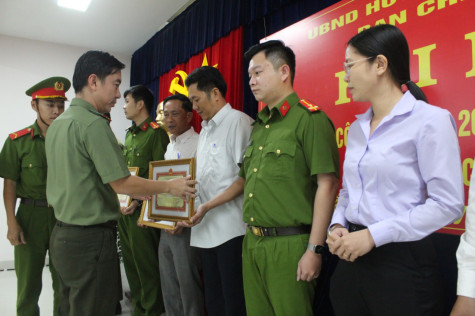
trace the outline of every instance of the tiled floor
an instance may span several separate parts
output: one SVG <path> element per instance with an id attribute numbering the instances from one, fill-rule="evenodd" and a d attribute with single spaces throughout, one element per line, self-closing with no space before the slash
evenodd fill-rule
<path id="1" fill-rule="evenodd" d="M 5 270 L 0 272 L 0 316 L 15 316 L 16 314 L 15 308 L 16 304 L 16 276 L 14 270 Z M 40 314 L 43 316 L 49 316 L 54 314 L 52 312 L 53 308 L 53 293 L 50 274 L 48 267 L 45 267 L 43 271 L 43 289 L 39 300 Z M 121 301 L 122 309 L 122 315 L 131 315 L 131 303 L 126 297 Z M 128 290 L 128 286 L 123 269 L 122 270 L 122 281 L 124 290 Z"/>

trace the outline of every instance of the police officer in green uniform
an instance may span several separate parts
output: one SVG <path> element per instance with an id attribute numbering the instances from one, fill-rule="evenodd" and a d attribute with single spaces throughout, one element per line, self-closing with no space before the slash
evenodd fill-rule
<path id="1" fill-rule="evenodd" d="M 121 209 L 123 215 L 118 223 L 124 266 L 131 292 L 134 316 L 145 315 L 160 315 L 164 310 L 159 271 L 158 250 L 160 231 L 156 229 L 148 229 L 137 226 L 137 222 L 140 214 L 140 203 L 134 199 L 129 206 Z M 153 93 L 146 87 L 142 85 L 137 85 L 124 92 L 125 104 L 123 108 L 127 119 L 132 120 L 133 124 L 127 131 L 125 142 L 124 156 L 128 167 L 139 167 L 138 176 L 149 179 L 149 161 L 163 160 L 169 140 L 168 133 L 151 119 L 150 114 L 153 108 L 154 100 Z"/>
<path id="2" fill-rule="evenodd" d="M 120 74 L 125 65 L 108 53 L 99 51 L 88 51 L 78 59 L 73 76 L 73 85 L 76 95 L 68 109 L 49 128 L 45 145 L 48 163 L 47 187 L 46 192 L 49 203 L 53 205 L 57 221 L 50 238 L 51 255 L 61 282 L 62 292 L 60 307 L 60 315 L 110 316 L 114 314 L 119 291 L 116 238 L 114 233 L 120 214 L 120 207 L 117 194 L 127 194 L 133 196 L 149 196 L 160 193 L 167 193 L 183 197 L 193 197 L 196 190 L 190 187 L 197 182 L 188 178 L 165 181 L 156 181 L 144 179 L 130 174 L 114 135 L 104 114 L 109 112 L 121 95 L 119 89 L 122 78 Z"/>
<path id="3" fill-rule="evenodd" d="M 51 77 L 38 83 L 26 91 L 27 95 L 32 97 L 31 105 L 38 117 L 33 125 L 9 135 L 0 154 L 0 177 L 4 178 L 4 202 L 7 215 L 8 232 L 7 237 L 14 247 L 15 269 L 17 277 L 17 315 L 39 315 L 38 301 L 42 286 L 42 275 L 46 254 L 49 248 L 49 241 L 52 230 L 56 221 L 53 210 L 46 200 L 46 179 L 47 167 L 45 149 L 45 135 L 50 124 L 64 111 L 65 93 L 70 87 L 70 81 L 63 77 Z M 59 283 L 55 269 L 50 259 L 49 267 L 51 272 L 54 292 L 54 310 L 56 316 L 59 299 Z M 15 211 L 17 198 L 20 198 L 20 204 L 15 217 Z"/>
<path id="4" fill-rule="evenodd" d="M 321 271 L 323 248 L 339 185 L 339 160 L 333 124 L 319 107 L 299 98 L 292 88 L 295 71 L 295 54 L 280 41 L 269 41 L 252 47 L 244 56 L 250 61 L 249 67 L 250 87 L 256 99 L 268 105 L 258 115 L 254 124 L 250 144 L 245 153 L 238 180 L 219 196 L 199 207 L 206 211 L 244 191 L 243 219 L 249 226 L 243 242 L 243 276 L 247 315 L 313 315 L 312 306 L 315 293 L 315 280 Z"/>
<path id="5" fill-rule="evenodd" d="M 271 41 L 253 46 L 244 56 L 249 60 L 250 87 L 256 99 L 268 105 L 259 113 L 251 138 L 251 144 L 245 154 L 240 175 L 245 178 L 243 214 L 243 219 L 250 226 L 243 243 L 243 269 L 245 296 L 248 315 L 312 315 L 315 281 L 321 271 L 323 248 L 339 185 L 339 160 L 334 127 L 329 118 L 316 106 L 304 100 L 300 100 L 293 90 L 293 81 L 295 73 L 295 54 L 280 41 Z"/>

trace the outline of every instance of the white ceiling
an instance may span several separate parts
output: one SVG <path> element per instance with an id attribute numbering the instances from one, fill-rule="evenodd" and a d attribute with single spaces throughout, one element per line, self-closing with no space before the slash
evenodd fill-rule
<path id="1" fill-rule="evenodd" d="M 167 23 L 170 18 L 193 2 L 189 0 L 92 0 L 87 12 L 76 11 L 57 6 L 56 0 L 0 0 L 0 34 L 16 37 L 70 45 L 131 55 L 136 50 L 140 47 Z"/>

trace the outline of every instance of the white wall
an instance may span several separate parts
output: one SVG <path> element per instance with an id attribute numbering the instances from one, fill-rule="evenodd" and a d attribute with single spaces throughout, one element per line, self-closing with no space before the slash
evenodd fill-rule
<path id="1" fill-rule="evenodd" d="M 31 98 L 25 95 L 25 91 L 34 84 L 48 77 L 55 76 L 63 76 L 71 80 L 77 59 L 90 48 L 84 48 L 23 39 L 0 35 L 0 141 L 1 147 L 10 133 L 17 131 L 32 124 L 36 118 L 36 113 L 31 109 L 30 102 Z M 10 266 L 13 261 L 13 249 L 6 237 L 7 232 L 6 219 L 2 193 L 0 195 L 0 269 L 6 265 Z M 111 114 L 112 118 L 111 126 L 117 138 L 123 142 L 125 135 L 125 129 L 130 125 L 130 121 L 126 120 L 122 108 L 124 102 L 122 97 L 113 109 Z M 127 66 L 122 72 L 121 92 L 125 91 L 130 85 L 130 64 L 131 56 L 109 52 Z M 66 94 L 70 101 L 74 96 L 72 87 Z M 0 180 L 0 192 L 3 192 L 3 180 Z M 66 108 L 70 105 L 66 101 Z"/>

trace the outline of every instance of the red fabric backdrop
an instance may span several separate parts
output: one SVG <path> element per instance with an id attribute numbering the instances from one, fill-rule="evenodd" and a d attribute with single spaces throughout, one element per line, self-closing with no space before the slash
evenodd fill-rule
<path id="1" fill-rule="evenodd" d="M 342 165 L 346 146 L 348 127 L 355 119 L 354 115 L 365 112 L 370 107 L 368 103 L 353 102 L 344 79 L 343 62 L 345 58 L 346 42 L 359 31 L 370 26 L 387 23 L 397 25 L 408 39 L 411 56 L 411 79 L 420 86 L 427 96 L 430 103 L 449 110 L 456 121 L 460 146 L 466 196 L 468 196 L 469 180 L 474 166 L 475 146 L 475 22 L 472 15 L 475 11 L 475 1 L 444 1 L 422 0 L 413 1 L 379 0 L 368 0 L 364 1 L 344 0 L 266 38 L 282 40 L 294 50 L 296 57 L 296 74 L 294 86 L 299 96 L 316 103 L 329 115 L 335 125 L 337 143 L 340 150 L 340 161 Z M 464 219 L 462 218 L 438 232 L 460 235 L 464 230 Z"/>
<path id="2" fill-rule="evenodd" d="M 214 66 L 219 69 L 227 84 L 227 91 L 226 100 L 230 103 L 232 107 L 239 110 L 243 110 L 243 88 L 242 67 L 243 57 L 242 34 L 242 26 L 231 32 L 211 46 L 190 58 L 187 62 L 177 65 L 167 73 L 161 76 L 159 80 L 159 97 L 160 103 L 165 98 L 173 94 L 181 92 L 187 94 L 187 90 L 184 87 L 184 80 L 188 74 L 192 72 L 195 68 L 201 67 L 207 61 L 207 65 Z M 194 118 L 192 124 L 198 133 L 201 129 L 201 120 L 194 110 Z"/>

